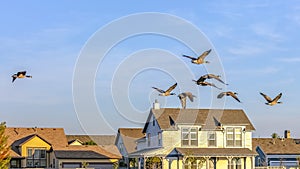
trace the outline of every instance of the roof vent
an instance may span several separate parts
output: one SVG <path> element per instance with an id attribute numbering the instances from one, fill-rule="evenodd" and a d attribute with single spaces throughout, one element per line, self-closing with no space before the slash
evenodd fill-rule
<path id="1" fill-rule="evenodd" d="M 16 134 L 17 136 L 19 134 L 16 127 L 15 129 L 14 127 L 14 131 Z"/>

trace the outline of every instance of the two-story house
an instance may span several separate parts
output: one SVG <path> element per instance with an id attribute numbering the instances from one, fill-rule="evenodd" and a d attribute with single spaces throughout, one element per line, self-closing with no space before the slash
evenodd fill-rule
<path id="1" fill-rule="evenodd" d="M 255 129 L 243 110 L 229 109 L 190 109 L 168 108 L 160 108 L 156 102 L 153 109 L 151 109 L 143 130 L 146 136 L 145 138 L 137 141 L 138 146 L 138 150 L 130 154 L 129 157 L 139 157 L 139 168 L 151 168 L 155 167 L 167 169 L 198 168 L 208 169 L 211 168 L 250 169 L 255 167 L 254 161 L 257 154 L 252 151 L 252 131 Z"/>
<path id="2" fill-rule="evenodd" d="M 115 145 L 69 145 L 63 128 L 25 128 L 7 127 L 4 134 L 8 137 L 7 143 L 11 148 L 10 153 L 11 159 L 10 163 L 9 168 L 53 168 L 57 169 L 70 168 L 80 168 L 86 166 L 97 169 L 102 168 L 112 168 L 118 161 L 121 157 Z"/>

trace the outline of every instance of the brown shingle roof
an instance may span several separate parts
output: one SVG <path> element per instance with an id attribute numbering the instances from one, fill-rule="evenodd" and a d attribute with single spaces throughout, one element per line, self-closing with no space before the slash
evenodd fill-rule
<path id="1" fill-rule="evenodd" d="M 278 138 L 272 139 L 274 138 L 252 138 L 252 142 L 253 150 L 256 150 L 257 145 L 258 146 L 262 149 L 265 154 L 300 154 L 300 144 L 296 144 L 295 140 L 291 138 L 283 138 L 285 139 Z"/>
<path id="2" fill-rule="evenodd" d="M 136 140 L 137 140 L 144 137 L 145 136 L 142 132 L 143 129 L 141 128 L 119 128 L 118 133 L 118 137 L 121 137 L 123 141 L 125 147 L 128 153 L 132 153 L 132 152 L 136 151 Z"/>
<path id="3" fill-rule="evenodd" d="M 201 125 L 205 128 L 215 127 L 221 124 L 224 125 L 245 125 L 247 130 L 255 130 L 255 129 L 243 110 L 237 109 L 189 109 L 169 108 L 165 108 L 163 109 L 152 109 L 150 114 L 153 113 L 158 122 L 159 125 L 162 130 L 174 129 L 173 128 L 171 121 L 173 121 L 177 124 L 188 124 Z M 143 133 L 147 127 L 148 123 L 146 123 Z M 148 120 L 149 122 L 149 117 Z"/>
<path id="4" fill-rule="evenodd" d="M 65 147 L 67 144 L 67 140 L 65 136 L 64 130 L 61 128 L 19 128 L 7 127 L 5 130 L 5 135 L 8 136 L 7 144 L 11 146 L 12 151 L 11 155 L 17 157 L 16 154 L 19 154 L 17 146 L 18 146 L 25 141 L 34 136 L 37 135 L 46 141 L 51 145 L 53 149 L 57 149 Z"/>
<path id="5" fill-rule="evenodd" d="M 111 145 L 115 143 L 115 140 L 116 136 L 114 135 L 68 135 L 66 136 L 68 141 L 68 142 L 76 140 L 76 139 L 79 140 L 84 143 L 87 142 L 91 141 L 95 142 L 98 145 Z"/>
<path id="6" fill-rule="evenodd" d="M 184 155 L 203 156 L 253 156 L 258 154 L 254 152 L 247 148 L 176 148 L 176 149 L 180 154 Z"/>
<path id="7" fill-rule="evenodd" d="M 105 158 L 117 159 L 121 158 L 121 156 L 119 152 L 117 151 L 113 153 L 109 151 L 106 150 L 103 146 L 91 145 L 70 145 L 62 149 L 56 150 L 55 153 L 58 152 L 60 156 L 60 158 L 77 158 L 78 156 L 78 152 L 84 152 L 95 157 L 96 155 L 98 158 L 107 157 Z M 69 155 L 66 155 L 66 152 L 70 152 L 75 156 L 73 157 Z M 115 150 L 117 150 L 117 148 L 112 148 Z"/>

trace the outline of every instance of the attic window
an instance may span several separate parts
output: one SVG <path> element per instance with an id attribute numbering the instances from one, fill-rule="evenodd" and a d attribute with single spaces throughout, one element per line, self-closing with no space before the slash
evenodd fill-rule
<path id="1" fill-rule="evenodd" d="M 152 123 L 154 127 L 155 125 L 155 118 L 156 117 L 152 116 Z"/>

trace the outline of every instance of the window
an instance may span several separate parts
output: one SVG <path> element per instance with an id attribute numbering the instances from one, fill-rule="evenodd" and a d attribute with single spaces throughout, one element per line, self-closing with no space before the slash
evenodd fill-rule
<path id="1" fill-rule="evenodd" d="M 197 128 L 193 127 L 191 128 L 182 128 L 182 146 L 198 146 L 198 135 Z"/>
<path id="2" fill-rule="evenodd" d="M 151 134 L 149 132 L 147 135 L 147 143 L 149 148 L 151 144 L 150 140 L 151 138 Z"/>
<path id="3" fill-rule="evenodd" d="M 161 146 L 162 144 L 162 133 L 160 132 L 158 132 L 158 145 Z"/>
<path id="4" fill-rule="evenodd" d="M 232 147 L 241 147 L 242 145 L 242 128 L 227 128 L 226 133 L 226 140 L 227 146 Z"/>
<path id="5" fill-rule="evenodd" d="M 44 148 L 27 148 L 27 167 L 46 167 L 46 149 Z"/>
<path id="6" fill-rule="evenodd" d="M 211 147 L 215 147 L 216 145 L 216 133 L 212 131 L 213 132 L 208 132 L 208 146 Z"/>
<path id="7" fill-rule="evenodd" d="M 154 127 L 155 125 L 155 118 L 153 114 L 152 119 L 152 123 Z"/>

